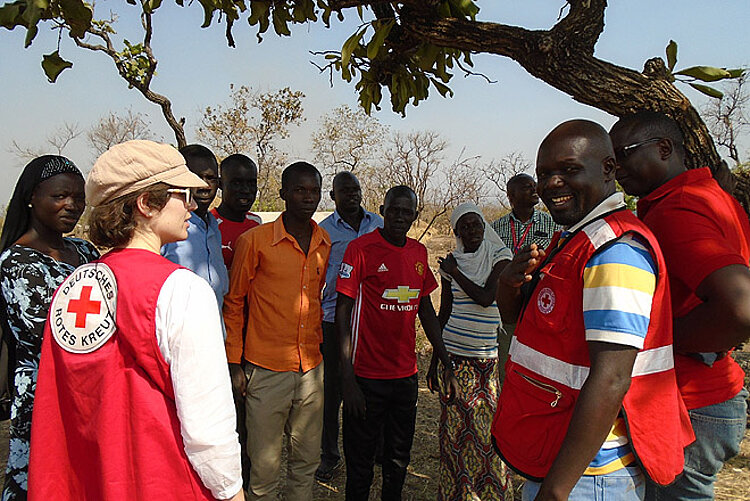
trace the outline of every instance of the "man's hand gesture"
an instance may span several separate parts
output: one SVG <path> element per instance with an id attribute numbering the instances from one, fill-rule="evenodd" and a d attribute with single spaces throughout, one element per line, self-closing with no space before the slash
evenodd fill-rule
<path id="1" fill-rule="evenodd" d="M 502 271 L 499 278 L 500 282 L 508 286 L 517 288 L 527 282 L 531 281 L 533 272 L 541 263 L 546 255 L 544 250 L 540 248 L 534 242 L 531 245 L 526 247 L 516 255 L 513 259 Z"/>

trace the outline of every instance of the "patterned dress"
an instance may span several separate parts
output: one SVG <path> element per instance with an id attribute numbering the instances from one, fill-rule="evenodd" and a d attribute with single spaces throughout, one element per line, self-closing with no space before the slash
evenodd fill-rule
<path id="1" fill-rule="evenodd" d="M 16 365 L 14 375 L 14 396 L 11 408 L 11 416 L 9 454 L 2 500 L 26 499 L 31 420 L 43 332 L 53 293 L 66 277 L 72 273 L 76 267 L 56 260 L 37 250 L 15 244 L 0 255 L 0 289 L 7 308 L 7 316 L 10 329 L 16 341 Z M 65 238 L 67 242 L 73 244 L 77 251 L 80 265 L 99 258 L 99 254 L 93 245 L 81 239 Z"/>
<path id="2" fill-rule="evenodd" d="M 439 433 L 441 462 L 438 493 L 438 501 L 483 501 L 513 499 L 511 482 L 506 467 L 493 448 L 490 429 L 495 411 L 500 388 L 499 379 L 499 364 L 497 359 L 480 359 L 451 355 L 455 368 L 454 372 L 460 387 L 453 403 L 447 404 L 446 397 L 441 395 L 441 412 Z"/>
<path id="3" fill-rule="evenodd" d="M 496 408 L 500 387 L 499 378 L 500 364 L 497 357 L 497 328 L 500 324 L 500 317 L 496 302 L 488 307 L 480 306 L 448 276 L 443 275 L 443 288 L 449 279 L 453 299 L 450 317 L 443 330 L 443 339 L 454 366 L 454 371 L 459 387 L 454 402 L 448 405 L 445 396 L 441 394 L 441 412 L 439 433 L 441 462 L 438 492 L 438 501 L 483 501 L 513 499 L 511 484 L 505 465 L 494 450 L 491 439 L 491 425 Z"/>

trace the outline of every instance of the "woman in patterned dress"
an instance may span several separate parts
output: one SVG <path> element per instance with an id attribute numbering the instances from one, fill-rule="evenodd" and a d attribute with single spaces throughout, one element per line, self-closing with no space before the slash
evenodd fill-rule
<path id="1" fill-rule="evenodd" d="M 62 237 L 74 229 L 85 207 L 84 179 L 81 173 L 71 161 L 61 156 L 45 155 L 31 161 L 24 169 L 18 181 L 7 211 L 0 241 L 0 290 L 2 298 L 3 331 L 10 333 L 15 349 L 15 368 L 12 377 L 14 391 L 11 414 L 9 453 L 2 500 L 26 499 L 31 419 L 43 331 L 53 293 L 61 282 L 78 266 L 98 258 L 99 254 L 93 245 L 81 239 Z"/>
<path id="2" fill-rule="evenodd" d="M 468 202 L 458 206 L 450 217 L 456 240 L 456 250 L 439 260 L 441 280 L 441 303 L 438 317 L 443 329 L 443 341 L 450 355 L 460 390 L 452 404 L 447 404 L 445 396 L 441 394 L 441 414 L 439 431 L 441 460 L 438 493 L 438 500 L 453 501 L 500 500 L 513 498 L 506 468 L 493 449 L 490 430 L 499 392 L 499 366 L 497 356 L 497 330 L 501 322 L 495 298 L 499 273 L 512 257 L 512 253 L 486 222 L 480 210 L 474 203 Z M 428 377 L 428 385 L 432 391 L 440 387 L 437 377 L 437 358 L 433 355 Z"/>

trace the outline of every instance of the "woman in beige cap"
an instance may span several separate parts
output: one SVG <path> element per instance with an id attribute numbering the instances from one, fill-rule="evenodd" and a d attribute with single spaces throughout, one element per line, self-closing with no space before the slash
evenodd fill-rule
<path id="1" fill-rule="evenodd" d="M 187 222 L 194 207 L 190 190 L 205 184 L 187 169 L 184 159 L 173 147 L 148 141 L 131 141 L 113 147 L 98 159 L 86 182 L 87 201 L 92 205 L 90 236 L 95 245 L 113 248 L 98 261 L 78 268 L 58 289 L 52 301 L 42 353 L 32 431 L 31 453 L 29 499 L 101 500 L 106 499 L 150 500 L 155 499 L 203 500 L 220 499 L 243 500 L 239 442 L 235 430 L 236 421 L 216 299 L 207 281 L 159 256 L 161 245 L 187 238 Z"/>

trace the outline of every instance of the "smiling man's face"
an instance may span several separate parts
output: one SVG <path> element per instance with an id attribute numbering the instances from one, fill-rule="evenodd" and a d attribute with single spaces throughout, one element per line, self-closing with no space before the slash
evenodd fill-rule
<path id="1" fill-rule="evenodd" d="M 538 152 L 536 168 L 538 194 L 549 210 L 556 223 L 565 226 L 571 226 L 579 222 L 608 196 L 614 191 L 614 178 L 615 163 L 611 155 L 607 155 L 607 149 L 611 150 L 611 146 L 599 144 L 602 138 L 577 131 L 575 127 L 568 127 L 564 124 L 552 132 L 543 142 Z"/>

